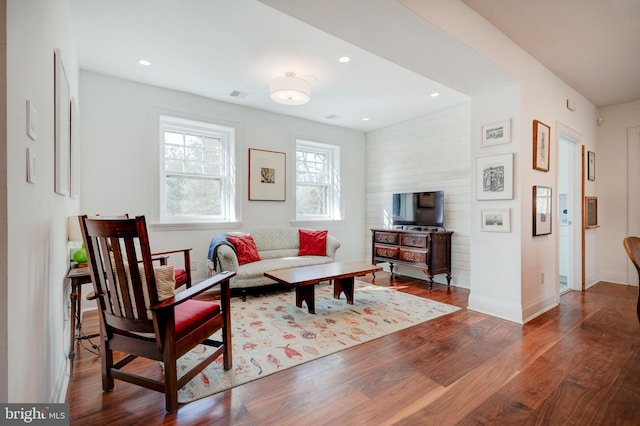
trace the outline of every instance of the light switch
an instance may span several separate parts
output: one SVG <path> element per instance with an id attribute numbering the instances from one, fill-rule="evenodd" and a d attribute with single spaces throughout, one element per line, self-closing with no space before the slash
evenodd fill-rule
<path id="1" fill-rule="evenodd" d="M 34 142 L 37 137 L 37 112 L 35 107 L 30 100 L 26 100 L 26 128 L 27 134 Z"/>

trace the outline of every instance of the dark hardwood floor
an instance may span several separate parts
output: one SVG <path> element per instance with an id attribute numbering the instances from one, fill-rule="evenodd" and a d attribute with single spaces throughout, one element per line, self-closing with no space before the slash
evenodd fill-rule
<path id="1" fill-rule="evenodd" d="M 78 350 L 67 398 L 70 405 L 71 425 L 127 424 L 308 425 L 312 424 L 369 425 L 397 424 L 416 425 L 540 424 L 547 425 L 640 425 L 640 328 L 636 316 L 637 288 L 602 282 L 583 292 L 570 292 L 562 296 L 560 305 L 523 326 L 466 309 L 454 313 L 182 406 L 175 414 L 166 414 L 163 394 L 117 381 L 114 391 L 105 394 L 101 391 L 99 358 L 84 349 Z M 374 280 L 370 275 L 364 280 L 383 286 L 393 285 L 405 292 L 467 308 L 468 290 L 436 284 L 431 292 L 425 282 L 397 277 L 392 281 L 387 273 L 378 273 Z M 97 316 L 89 312 L 82 321 L 87 333 L 97 331 Z M 161 373 L 156 362 L 140 362 L 138 368 Z"/>

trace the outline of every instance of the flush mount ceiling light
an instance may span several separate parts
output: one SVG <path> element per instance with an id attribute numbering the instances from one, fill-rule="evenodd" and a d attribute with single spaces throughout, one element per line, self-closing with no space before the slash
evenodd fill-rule
<path id="1" fill-rule="evenodd" d="M 297 77 L 294 72 L 287 72 L 284 77 L 274 78 L 271 83 L 271 99 L 276 102 L 287 105 L 303 105 L 310 101 L 310 84 L 307 80 Z"/>

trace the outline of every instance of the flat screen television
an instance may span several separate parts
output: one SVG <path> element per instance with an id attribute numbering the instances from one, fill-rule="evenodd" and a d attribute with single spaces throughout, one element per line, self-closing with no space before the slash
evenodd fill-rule
<path id="1" fill-rule="evenodd" d="M 392 215 L 393 225 L 401 226 L 407 226 L 419 228 L 425 227 L 426 228 L 433 227 L 444 228 L 444 191 L 431 191 L 429 192 L 399 193 L 393 194 L 393 206 Z"/>

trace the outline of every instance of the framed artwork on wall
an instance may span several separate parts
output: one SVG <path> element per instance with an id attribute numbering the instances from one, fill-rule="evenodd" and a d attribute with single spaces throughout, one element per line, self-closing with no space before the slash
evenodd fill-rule
<path id="1" fill-rule="evenodd" d="M 595 153 L 592 151 L 588 151 L 588 180 L 593 181 L 595 181 Z"/>
<path id="2" fill-rule="evenodd" d="M 533 120 L 533 169 L 541 171 L 548 172 L 550 163 L 550 127 L 537 120 Z"/>
<path id="3" fill-rule="evenodd" d="M 481 209 L 481 219 L 480 230 L 487 232 L 510 232 L 510 211 L 509 207 L 504 209 Z"/>
<path id="4" fill-rule="evenodd" d="M 598 226 L 597 197 L 591 196 L 585 196 L 585 214 L 584 225 L 585 229 L 597 228 Z"/>
<path id="5" fill-rule="evenodd" d="M 538 236 L 551 234 L 552 230 L 552 188 L 544 186 L 533 186 L 533 236 Z"/>
<path id="6" fill-rule="evenodd" d="M 510 119 L 509 119 L 502 122 L 486 125 L 482 127 L 482 145 L 483 147 L 501 144 L 511 143 Z"/>
<path id="7" fill-rule="evenodd" d="M 258 201 L 285 201 L 286 163 L 286 153 L 280 152 L 249 148 L 249 185 L 248 196 L 249 200 Z"/>
<path id="8" fill-rule="evenodd" d="M 70 139 L 71 135 L 70 114 L 70 90 L 68 81 L 62 61 L 60 49 L 56 49 L 54 53 L 54 111 L 55 121 L 54 140 L 55 144 L 54 185 L 54 192 L 65 196 L 69 194 L 70 178 Z"/>
<path id="9" fill-rule="evenodd" d="M 476 200 L 488 200 L 513 199 L 513 152 L 506 154 L 477 158 L 476 195 Z"/>

